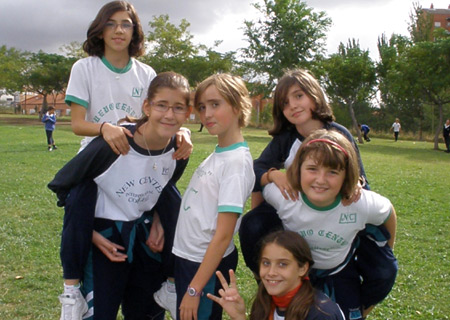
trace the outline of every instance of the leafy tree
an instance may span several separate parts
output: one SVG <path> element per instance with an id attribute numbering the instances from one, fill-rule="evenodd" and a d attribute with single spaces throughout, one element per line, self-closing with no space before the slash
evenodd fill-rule
<path id="1" fill-rule="evenodd" d="M 147 36 L 149 47 L 148 53 L 140 60 L 150 65 L 158 72 L 169 71 L 175 71 L 187 77 L 192 85 L 194 85 L 213 73 L 222 72 L 230 72 L 235 64 L 234 52 L 230 52 L 223 54 L 214 50 L 222 42 L 216 41 L 213 47 L 209 48 L 202 44 L 197 45 L 193 43 L 193 37 L 189 31 L 190 23 L 183 18 L 178 26 L 171 23 L 168 15 L 160 15 L 149 23 L 151 30 Z"/>
<path id="2" fill-rule="evenodd" d="M 410 34 L 411 38 L 414 43 L 425 41 L 433 41 L 433 32 L 432 34 L 433 26 L 433 20 L 431 15 L 424 12 L 421 6 L 417 3 L 413 3 L 413 9 L 409 16 L 410 20 L 408 24 L 408 30 Z"/>
<path id="3" fill-rule="evenodd" d="M 82 44 L 76 41 L 72 41 L 74 42 L 70 42 L 70 44 L 63 45 L 60 49 L 60 50 L 66 57 L 71 58 L 78 60 L 82 58 L 87 57 L 87 53 L 83 51 Z"/>
<path id="4" fill-rule="evenodd" d="M 439 114 L 438 125 L 435 130 L 434 141 L 434 149 L 438 150 L 438 144 L 439 136 L 443 123 L 443 117 L 444 105 L 449 104 L 450 100 L 450 35 L 443 39 L 437 39 L 433 42 L 423 42 L 417 43 L 406 52 L 404 67 L 402 71 L 403 78 L 406 83 L 419 89 L 427 102 L 435 106 Z M 410 81 L 412 78 L 413 82 Z"/>
<path id="5" fill-rule="evenodd" d="M 17 91 L 21 91 L 24 85 L 23 76 L 26 66 L 26 59 L 27 53 L 23 53 L 15 48 L 8 48 L 4 45 L 0 47 L 0 88 L 5 89 L 9 93 L 13 93 Z"/>
<path id="6" fill-rule="evenodd" d="M 368 51 L 361 50 L 358 42 L 354 40 L 349 41 L 346 47 L 341 43 L 339 46 L 338 53 L 331 55 L 328 59 L 324 61 L 324 66 L 326 70 L 325 82 L 326 90 L 331 100 L 335 103 L 342 104 L 346 106 L 352 121 L 352 126 L 357 133 L 359 142 L 363 143 L 360 130 L 358 130 L 358 123 L 355 113 L 355 108 L 362 105 L 374 97 L 376 80 L 375 66 L 369 55 Z"/>
<path id="7" fill-rule="evenodd" d="M 378 48 L 380 60 L 377 64 L 378 87 L 380 91 L 381 101 L 380 106 L 384 116 L 388 114 L 385 122 L 392 123 L 396 117 L 402 118 L 403 128 L 414 131 L 418 128 L 420 141 L 422 138 L 423 128 L 425 116 L 425 108 L 422 97 L 422 92 L 414 85 L 418 82 L 412 79 L 405 81 L 403 71 L 407 67 L 403 64 L 406 62 L 405 57 L 406 52 L 413 44 L 410 40 L 403 36 L 393 34 L 388 42 L 384 34 L 378 40 Z M 414 78 L 419 75 L 412 73 L 409 76 Z"/>
<path id="8" fill-rule="evenodd" d="M 74 60 L 73 58 L 67 58 L 63 56 L 55 54 L 48 54 L 41 51 L 37 53 L 33 53 L 28 62 L 28 69 L 25 74 L 26 86 L 28 91 L 39 93 L 43 96 L 43 105 L 42 107 L 43 111 L 47 110 L 47 96 L 50 94 L 54 94 L 64 92 L 66 88 L 70 74 L 70 70 Z"/>
<path id="9" fill-rule="evenodd" d="M 263 15 L 257 21 L 245 21 L 244 33 L 249 45 L 242 50 L 245 65 L 251 77 L 266 84 L 264 92 L 267 96 L 275 86 L 276 79 L 281 77 L 285 69 L 297 67 L 309 68 L 314 60 L 319 58 L 324 51 L 326 32 L 331 24 L 331 19 L 327 18 L 325 12 L 313 12 L 313 8 L 308 8 L 305 1 L 291 0 L 264 0 L 262 4 L 256 3 L 252 5 Z"/>

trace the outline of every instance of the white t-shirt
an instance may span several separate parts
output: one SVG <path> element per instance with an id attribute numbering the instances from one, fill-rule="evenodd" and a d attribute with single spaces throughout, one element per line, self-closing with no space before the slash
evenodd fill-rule
<path id="1" fill-rule="evenodd" d="M 394 122 L 392 126 L 394 132 L 399 132 L 401 127 L 400 123 Z"/>
<path id="2" fill-rule="evenodd" d="M 176 229 L 174 244 L 172 252 L 179 257 L 195 262 L 201 263 L 208 247 L 216 231 L 218 213 L 225 212 L 237 213 L 241 217 L 245 204 L 252 191 L 255 180 L 253 168 L 253 161 L 247 143 L 241 142 L 226 148 L 216 147 L 214 152 L 203 161 L 194 173 L 186 190 L 183 197 Z M 234 244 L 232 240 L 225 252 L 224 257 L 230 254 L 234 249 Z M 239 229 L 240 217 L 233 233 Z"/>
<path id="3" fill-rule="evenodd" d="M 102 218 L 119 221 L 133 221 L 141 217 L 144 212 L 152 209 L 156 203 L 163 189 L 172 177 L 176 167 L 176 160 L 172 159 L 174 148 L 158 156 L 151 156 L 139 153 L 131 147 L 127 155 L 120 155 L 117 159 L 107 170 L 97 177 L 94 180 L 98 187 L 97 200 L 95 214 L 95 218 Z"/>
<path id="4" fill-rule="evenodd" d="M 86 108 L 86 121 L 97 123 L 108 122 L 114 124 L 125 116 L 140 117 L 142 113 L 142 107 L 143 103 L 146 98 L 148 89 L 152 80 L 156 75 L 155 71 L 149 66 L 131 58 L 127 66 L 122 69 L 118 69 L 111 65 L 104 57 L 102 58 L 92 56 L 78 60 L 74 65 L 73 64 L 66 94 L 65 102 L 69 105 L 73 102 L 78 104 Z M 86 137 L 81 141 L 82 149 L 95 137 Z"/>
<path id="5" fill-rule="evenodd" d="M 263 195 L 266 201 L 276 209 L 285 229 L 297 232 L 306 239 L 311 249 L 314 262 L 314 269 L 331 269 L 341 264 L 345 259 L 351 248 L 352 243 L 357 233 L 365 228 L 365 224 L 381 225 L 390 217 L 392 205 L 388 199 L 374 192 L 362 189 L 360 200 L 348 206 L 343 206 L 340 197 L 331 205 L 325 208 L 319 208 L 310 203 L 304 194 L 300 194 L 299 201 L 286 200 L 273 182 L 263 188 Z"/>

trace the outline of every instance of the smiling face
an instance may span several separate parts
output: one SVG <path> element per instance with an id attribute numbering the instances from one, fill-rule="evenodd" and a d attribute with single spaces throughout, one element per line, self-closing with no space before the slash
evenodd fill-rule
<path id="1" fill-rule="evenodd" d="M 104 41 L 105 47 L 105 56 L 108 56 L 112 54 L 121 53 L 128 55 L 128 47 L 132 39 L 133 33 L 133 28 L 124 28 L 122 24 L 126 23 L 129 24 L 133 24 L 128 12 L 124 11 L 118 11 L 112 15 L 108 21 L 109 22 L 115 23 L 116 27 L 112 28 L 107 26 L 104 28 L 102 37 Z"/>
<path id="2" fill-rule="evenodd" d="M 340 170 L 317 164 L 315 160 L 308 155 L 301 165 L 300 171 L 301 173 L 301 185 L 302 191 L 307 197 L 310 202 L 316 206 L 321 207 L 325 207 L 330 205 L 333 203 L 340 192 L 345 178 L 346 169 Z"/>
<path id="3" fill-rule="evenodd" d="M 294 84 L 289 88 L 284 104 L 283 114 L 289 122 L 293 124 L 297 127 L 300 127 L 308 122 L 312 120 L 312 112 L 315 108 L 315 103 L 313 99 L 304 92 L 298 84 Z"/>
<path id="4" fill-rule="evenodd" d="M 268 293 L 273 296 L 282 296 L 286 294 L 297 287 L 301 282 L 302 277 L 305 275 L 309 267 L 307 262 L 301 268 L 290 251 L 275 243 L 269 243 L 264 248 L 262 252 L 259 272 L 261 280 Z"/>
<path id="5" fill-rule="evenodd" d="M 186 120 L 190 113 L 190 109 L 188 108 L 186 114 L 174 113 L 173 110 L 177 107 L 186 107 L 186 97 L 184 92 L 180 90 L 163 87 L 158 89 L 150 102 L 146 100 L 143 107 L 143 111 L 149 116 L 148 122 L 149 126 L 147 138 L 165 140 L 170 139 L 179 129 Z M 162 112 L 155 108 L 156 105 L 168 105 L 172 107 L 166 111 Z"/>
<path id="6" fill-rule="evenodd" d="M 221 96 L 215 85 L 210 85 L 200 96 L 196 107 L 201 121 L 211 135 L 218 135 L 219 146 L 227 146 L 234 138 L 237 133 L 240 133 L 239 122 L 239 112 Z"/>

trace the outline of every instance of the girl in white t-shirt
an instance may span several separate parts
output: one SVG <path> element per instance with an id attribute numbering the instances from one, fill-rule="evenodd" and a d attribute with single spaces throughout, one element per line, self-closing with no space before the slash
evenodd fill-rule
<path id="1" fill-rule="evenodd" d="M 341 200 L 352 194 L 358 183 L 359 173 L 357 159 L 354 149 L 348 140 L 341 134 L 336 131 L 320 129 L 311 134 L 303 143 L 297 153 L 293 163 L 287 172 L 289 182 L 299 194 L 299 201 L 294 201 L 284 198 L 275 183 L 267 184 L 263 191 L 264 199 L 276 209 L 285 229 L 295 231 L 305 238 L 311 249 L 315 264 L 311 274 L 311 278 L 313 285 L 323 290 L 340 305 L 347 319 L 363 319 L 374 306 L 364 304 L 365 294 L 369 294 L 377 284 L 362 284 L 354 260 L 354 250 L 357 245 L 354 241 L 357 233 L 365 228 L 366 224 L 379 225 L 383 224 L 391 235 L 388 244 L 392 249 L 395 241 L 396 223 L 396 216 L 394 208 L 388 199 L 372 191 L 362 190 L 361 197 L 358 201 L 344 207 Z"/>
<path id="2" fill-rule="evenodd" d="M 87 30 L 87 38 L 83 44 L 83 49 L 89 56 L 79 60 L 73 65 L 66 93 L 65 101 L 71 108 L 71 123 L 73 132 L 77 135 L 86 136 L 81 142 L 81 150 L 97 136 L 102 135 L 113 151 L 118 154 L 126 154 L 130 147 L 126 136 L 132 137 L 132 133 L 126 128 L 117 125 L 118 121 L 128 116 L 138 118 L 142 115 L 141 108 L 145 100 L 147 90 L 156 73 L 151 67 L 137 60 L 145 51 L 145 38 L 140 20 L 136 11 L 131 3 L 124 1 L 113 1 L 104 5 L 99 11 Z M 177 137 L 177 142 L 180 147 L 174 155 L 176 159 L 186 159 L 192 151 L 192 146 L 188 133 L 180 132 Z"/>
<path id="3" fill-rule="evenodd" d="M 242 79 L 228 74 L 219 74 L 208 77 L 197 88 L 194 104 L 202 122 L 210 134 L 217 136 L 218 142 L 213 153 L 199 165 L 192 177 L 183 197 L 176 229 L 173 250 L 175 256 L 175 277 L 177 297 L 177 320 L 221 319 L 222 313 L 220 306 L 207 299 L 205 293 L 217 293 L 220 288 L 220 283 L 215 276 L 216 269 L 226 272 L 237 267 L 238 255 L 232 238 L 236 234 L 246 201 L 250 195 L 254 184 L 253 160 L 241 130 L 248 122 L 252 107 L 247 88 Z"/>

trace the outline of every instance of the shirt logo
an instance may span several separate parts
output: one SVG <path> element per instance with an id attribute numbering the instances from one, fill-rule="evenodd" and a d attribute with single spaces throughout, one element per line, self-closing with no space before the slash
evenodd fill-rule
<path id="1" fill-rule="evenodd" d="M 169 170 L 171 169 L 167 168 L 163 168 L 162 173 L 162 175 L 168 175 L 169 174 Z"/>
<path id="2" fill-rule="evenodd" d="M 140 97 L 142 96 L 143 88 L 133 88 L 132 91 L 132 97 Z"/>
<path id="3" fill-rule="evenodd" d="M 357 218 L 356 217 L 356 213 L 342 213 L 339 220 L 339 224 L 345 224 L 356 223 Z"/>

